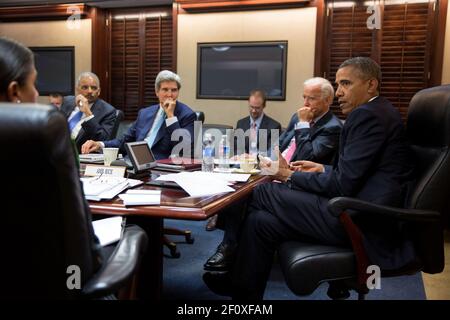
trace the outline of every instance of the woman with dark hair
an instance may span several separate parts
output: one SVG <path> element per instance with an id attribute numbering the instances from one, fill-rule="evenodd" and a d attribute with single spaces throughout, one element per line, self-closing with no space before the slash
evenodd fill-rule
<path id="1" fill-rule="evenodd" d="M 18 103 L 35 103 L 38 97 L 38 93 L 35 87 L 35 82 L 37 74 L 34 64 L 34 57 L 32 52 L 28 48 L 13 40 L 4 37 L 0 37 L 0 101 Z"/>

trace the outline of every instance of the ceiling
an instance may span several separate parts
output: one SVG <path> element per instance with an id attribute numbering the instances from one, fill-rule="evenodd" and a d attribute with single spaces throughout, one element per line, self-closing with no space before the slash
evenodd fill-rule
<path id="1" fill-rule="evenodd" d="M 135 7 L 154 6 L 171 4 L 174 0 L 86 0 L 88 1 L 61 0 L 46 1 L 38 0 L 2 0 L 0 3 L 0 7 L 22 6 L 43 5 L 65 4 L 76 3 L 82 3 L 87 4 L 91 6 L 103 8 L 112 8 L 131 7 Z"/>

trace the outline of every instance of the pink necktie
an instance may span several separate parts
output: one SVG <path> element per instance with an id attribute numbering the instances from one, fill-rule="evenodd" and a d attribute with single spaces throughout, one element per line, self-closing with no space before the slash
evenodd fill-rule
<path id="1" fill-rule="evenodd" d="M 253 122 L 250 129 L 249 153 L 252 154 L 257 153 L 257 130 L 256 128 L 257 126 L 255 122 Z"/>
<path id="2" fill-rule="evenodd" d="M 255 122 L 253 122 L 251 126 L 250 133 L 250 141 L 255 141 L 257 140 L 257 136 L 256 127 L 257 126 Z"/>
<path id="3" fill-rule="evenodd" d="M 296 143 L 295 138 L 293 138 L 290 143 L 287 151 L 284 157 L 285 159 L 288 163 L 290 162 L 293 155 L 296 149 Z"/>

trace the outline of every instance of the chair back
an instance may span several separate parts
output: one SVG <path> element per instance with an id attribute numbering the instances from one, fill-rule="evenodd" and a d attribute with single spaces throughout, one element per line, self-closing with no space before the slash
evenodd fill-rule
<path id="1" fill-rule="evenodd" d="M 196 121 L 202 121 L 200 122 L 204 123 L 205 117 L 204 112 L 200 111 L 197 111 L 195 112 L 196 116 Z"/>
<path id="2" fill-rule="evenodd" d="M 101 263 L 93 241 L 94 237 L 87 204 L 83 196 L 76 159 L 74 143 L 71 141 L 66 119 L 62 113 L 49 106 L 35 105 L 23 105 L 0 103 L 0 144 L 4 149 L 4 153 L 0 160 L 2 171 L 2 180 L 5 184 L 0 196 L 2 207 L 2 227 L 1 238 L 3 245 L 2 253 L 3 259 L 0 270 L 3 275 L 2 292 L 9 298 L 71 298 L 79 295 L 80 290 L 67 290 L 67 278 L 75 272 L 70 272 L 71 266 L 79 267 L 81 278 L 81 287 L 89 279 Z"/>
<path id="3" fill-rule="evenodd" d="M 121 123 L 124 118 L 124 113 L 122 110 L 116 109 L 116 117 L 114 125 L 109 139 L 114 139 L 117 137 L 118 133 L 119 127 Z"/>
<path id="4" fill-rule="evenodd" d="M 415 94 L 410 103 L 408 111 L 407 130 L 416 162 L 416 182 L 408 197 L 407 208 L 433 210 L 444 214 L 448 201 L 450 186 L 450 154 L 449 150 L 450 138 L 450 85 L 445 85 L 422 90 Z M 443 223 L 427 223 L 427 227 L 419 226 L 412 231 L 416 236 L 416 247 L 423 264 L 423 271 L 429 273 L 441 272 L 445 264 L 444 257 Z"/>

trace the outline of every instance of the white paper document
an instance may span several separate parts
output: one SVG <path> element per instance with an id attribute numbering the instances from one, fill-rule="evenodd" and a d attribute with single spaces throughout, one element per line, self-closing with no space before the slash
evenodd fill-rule
<path id="1" fill-rule="evenodd" d="M 92 222 L 94 230 L 94 232 L 98 238 L 102 246 L 105 246 L 120 240 L 122 232 L 122 217 L 112 217 L 94 221 Z"/>
<path id="2" fill-rule="evenodd" d="M 199 172 L 182 172 L 180 173 L 160 176 L 155 180 L 174 181 L 186 191 L 190 196 L 195 197 L 205 196 L 228 192 L 234 192 L 235 190 L 229 186 L 230 181 L 237 181 L 236 179 L 243 181 L 247 181 L 250 175 L 225 175 L 213 173 Z M 240 180 L 246 177 L 234 177 L 236 176 L 247 176 L 245 180 Z"/>
<path id="3" fill-rule="evenodd" d="M 125 206 L 136 205 L 159 205 L 161 197 L 161 190 L 129 190 L 125 193 L 118 196 L 122 199 Z"/>
<path id="4" fill-rule="evenodd" d="M 81 178 L 86 199 L 96 201 L 100 201 L 103 199 L 113 199 L 117 195 L 127 188 L 136 186 L 143 183 L 142 181 L 134 179 L 130 179 L 118 177 L 103 177 L 99 177 L 85 178 Z"/>

